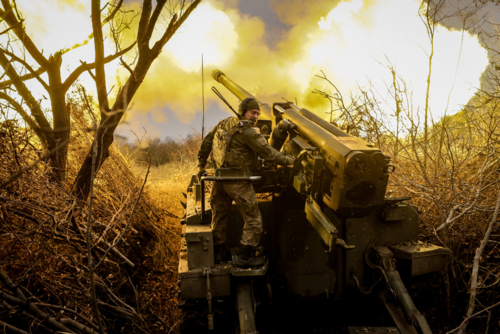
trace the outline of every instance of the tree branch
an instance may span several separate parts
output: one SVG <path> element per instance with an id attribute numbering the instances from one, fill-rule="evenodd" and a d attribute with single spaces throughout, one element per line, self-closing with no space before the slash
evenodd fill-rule
<path id="1" fill-rule="evenodd" d="M 143 5 L 143 7 L 139 23 L 137 39 L 140 49 L 142 46 L 142 41 L 144 40 L 144 36 L 148 28 L 150 15 L 151 14 L 152 6 L 152 1 L 150 0 L 144 0 Z"/>
<path id="2" fill-rule="evenodd" d="M 55 152 L 69 143 L 69 141 L 67 141 L 60 144 L 48 152 L 40 158 L 31 164 L 17 172 L 8 179 L 4 181 L 0 184 L 0 188 L 2 188 L 6 186 L 15 180 L 23 174 L 29 170 L 37 165 L 37 164 L 45 159 Z"/>
<path id="3" fill-rule="evenodd" d="M 68 52 L 88 44 L 90 40 L 94 37 L 94 33 L 93 32 L 81 43 L 77 43 L 73 45 L 73 46 L 69 48 L 63 49 L 59 51 L 61 55 L 68 53 Z M 102 28 L 104 26 L 115 17 L 121 7 L 123 3 L 123 0 L 118 0 L 120 1 L 115 7 L 115 8 L 111 14 L 106 18 L 105 18 L 101 24 Z"/>
<path id="4" fill-rule="evenodd" d="M 134 268 L 135 264 L 116 248 L 111 248 L 111 244 L 104 240 L 100 240 L 98 236 L 91 232 L 91 238 L 97 240 L 96 244 L 97 243 L 101 243 L 111 249 L 111 251 L 126 263 L 130 266 Z M 85 234 L 86 230 L 80 227 L 79 229 Z M 102 250 L 103 254 L 106 251 Z"/>
<path id="5" fill-rule="evenodd" d="M 43 131 L 40 128 L 36 122 L 23 108 L 21 104 L 20 104 L 14 99 L 7 94 L 3 92 L 0 92 L 0 99 L 4 99 L 5 100 L 11 105 L 13 109 L 19 113 L 23 119 L 35 132 L 40 139 L 44 147 L 47 147 L 47 142 L 44 140 L 45 138 Z"/>
<path id="6" fill-rule="evenodd" d="M 46 68 L 39 67 L 34 73 L 29 73 L 18 77 L 22 81 L 30 80 L 46 72 Z M 5 80 L 7 81 L 0 82 L 0 89 L 4 89 L 13 84 L 13 81 L 11 80 Z"/>
<path id="7" fill-rule="evenodd" d="M 74 320 L 67 318 L 62 318 L 60 321 L 61 323 L 66 325 L 70 325 L 85 333 L 86 334 L 96 334 L 99 333 L 92 329 L 87 327 L 80 323 L 75 320 Z"/>
<path id="8" fill-rule="evenodd" d="M 30 302 L 14 284 L 10 279 L 4 272 L 0 270 L 0 279 L 15 295 L 11 295 L 0 290 L 0 298 L 17 305 L 23 307 L 37 316 L 47 321 L 48 324 L 54 329 L 65 332 L 75 333 L 59 322 L 54 318 L 51 317 L 46 313 L 40 310 L 35 304 Z"/>
<path id="9" fill-rule="evenodd" d="M 0 31 L 0 35 L 2 35 L 13 29 L 15 27 L 23 22 L 23 20 L 20 21 L 14 26 L 8 28 L 1 32 Z"/>
<path id="10" fill-rule="evenodd" d="M 109 111 L 109 102 L 107 97 L 106 80 L 104 65 L 105 65 L 104 56 L 104 49 L 102 29 L 101 21 L 100 16 L 100 0 L 92 0 L 92 10 L 91 8 L 92 16 L 92 23 L 94 35 L 95 45 L 96 81 L 95 79 L 98 98 L 99 106 L 101 114 L 105 112 Z"/>
<path id="11" fill-rule="evenodd" d="M 42 85 L 46 90 L 46 91 L 50 93 L 50 88 L 47 84 L 37 73 L 31 66 L 22 59 L 18 57 L 14 54 L 4 49 L 0 49 L 0 52 L 2 52 L 7 55 L 11 57 L 18 62 L 25 66 L 31 73 Z"/>
<path id="12" fill-rule="evenodd" d="M 166 2 L 166 0 L 161 0 L 159 1 L 158 1 L 151 17 L 149 20 L 147 28 L 142 39 L 143 41 L 147 41 L 149 45 L 150 40 L 156 24 L 159 17 L 164 6 Z M 173 18 L 171 22 L 174 20 Z"/>
<path id="13" fill-rule="evenodd" d="M 10 332 L 12 333 L 23 334 L 29 334 L 29 333 L 18 328 L 1 321 L 0 320 L 0 325 L 1 327 L 6 329 Z"/>
<path id="14" fill-rule="evenodd" d="M 495 211 L 493 215 L 492 220 L 481 242 L 480 247 L 476 249 L 476 252 L 474 257 L 472 273 L 471 281 L 470 296 L 467 313 L 467 318 L 465 322 L 466 323 L 462 323 L 458 332 L 460 334 L 464 333 L 467 327 L 468 321 L 472 316 L 475 307 L 477 291 L 477 282 L 480 263 L 482 254 L 488 242 L 490 235 L 493 230 L 494 225 L 496 225 L 499 213 L 500 207 L 500 192 L 498 198 L 496 205 Z"/>
<path id="15" fill-rule="evenodd" d="M 500 302 L 498 302 L 494 304 L 480 311 L 479 311 L 463 320 L 463 322 L 456 328 L 455 329 L 448 332 L 445 334 L 450 334 L 457 331 L 458 330 L 460 330 L 464 324 L 467 324 L 470 319 L 478 315 L 495 307 L 499 305 L 500 305 Z"/>
<path id="16" fill-rule="evenodd" d="M 74 70 L 68 77 L 63 84 L 63 88 L 66 92 L 71 86 L 78 78 L 80 75 L 88 69 L 95 69 L 96 67 L 96 63 L 90 63 L 85 65 L 81 65 Z M 128 47 L 113 55 L 104 58 L 104 63 L 108 63 L 118 58 L 123 55 L 129 51 L 135 46 L 136 42 L 135 42 Z"/>
<path id="17" fill-rule="evenodd" d="M 142 186 L 137 199 L 133 207 L 126 226 L 125 227 L 118 237 L 116 241 L 111 245 L 109 247 L 104 254 L 99 262 L 95 267 L 94 269 L 97 269 L 103 262 L 107 256 L 110 250 L 114 248 L 121 240 L 123 236 L 126 232 L 131 223 L 136 207 L 140 199 L 150 171 L 151 163 L 150 163 Z"/>
<path id="18" fill-rule="evenodd" d="M 136 81 L 137 81 L 137 79 L 134 72 L 130 67 L 123 59 L 123 58 L 120 57 L 120 61 L 124 67 L 128 70 L 131 75 L 133 80 Z"/>
<path id="19" fill-rule="evenodd" d="M 31 39 L 27 34 L 24 28 L 17 19 L 14 14 L 9 0 L 1 0 L 4 10 L 0 9 L 0 15 L 7 23 L 12 29 L 16 35 L 20 40 L 30 54 L 40 66 L 45 67 L 49 66 L 49 62 L 38 49 Z"/>
<path id="20" fill-rule="evenodd" d="M 96 79 L 96 78 L 94 74 L 92 73 L 91 68 L 89 68 L 86 62 L 80 61 L 82 64 L 87 70 L 87 71 L 94 81 L 95 83 Z"/>
<path id="21" fill-rule="evenodd" d="M 9 66 L 9 61 L 4 53 L 0 52 L 0 64 L 4 69 L 16 88 L 18 93 L 26 102 L 31 111 L 32 116 L 34 117 L 40 128 L 44 129 L 52 129 L 42 110 L 40 105 L 33 96 L 30 90 L 26 86 L 17 73 L 13 66 Z M 43 138 L 47 143 L 49 147 L 55 146 L 54 138 L 50 135 L 48 135 L 44 130 L 44 136 Z"/>
<path id="22" fill-rule="evenodd" d="M 33 303 L 38 306 L 45 307 L 62 310 L 74 314 L 79 317 L 90 325 L 95 329 L 97 330 L 98 328 L 99 327 L 95 324 L 89 319 L 83 315 L 73 310 L 62 306 L 49 304 L 43 303 Z M 63 319 L 61 319 L 61 322 L 64 323 Z"/>
<path id="23" fill-rule="evenodd" d="M 480 180 L 476 194 L 475 198 L 472 204 L 469 206 L 459 214 L 455 217 L 455 211 L 461 206 L 459 205 L 452 208 L 449 213 L 447 220 L 439 226 L 435 231 L 438 232 L 447 226 L 453 223 L 459 219 L 467 213 L 473 208 L 475 207 L 483 190 L 482 186 L 483 182 L 483 176 L 485 168 L 491 155 L 489 154 L 486 158 L 482 166 L 480 174 Z"/>
<path id="24" fill-rule="evenodd" d="M 194 9 L 198 6 L 201 0 L 194 0 L 184 13 L 183 12 L 181 16 L 177 21 L 177 14 L 173 17 L 167 29 L 164 34 L 160 40 L 156 42 L 153 48 L 155 52 L 160 52 L 161 50 L 177 30 L 189 16 Z"/>

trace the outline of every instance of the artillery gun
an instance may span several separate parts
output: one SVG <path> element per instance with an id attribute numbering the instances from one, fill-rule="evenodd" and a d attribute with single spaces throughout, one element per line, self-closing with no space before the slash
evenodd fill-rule
<path id="1" fill-rule="evenodd" d="M 425 317 L 419 312 L 406 289 L 393 263 L 405 268 L 412 276 L 444 271 L 450 253 L 448 249 L 418 242 L 418 208 L 406 202 L 410 197 L 385 197 L 388 180 L 395 167 L 378 148 L 360 138 L 353 137 L 307 110 L 290 103 L 276 103 L 271 106 L 258 100 L 261 107 L 261 115 L 257 126 L 273 147 L 297 158 L 293 167 L 278 167 L 263 163 L 257 171 L 243 170 L 217 169 L 213 176 L 204 176 L 199 181 L 194 174 L 188 189 L 185 214 L 181 221 L 183 228 L 179 267 L 180 307 L 184 313 L 184 332 L 189 332 L 189 326 L 198 325 L 219 332 L 230 331 L 224 326 L 236 319 L 236 331 L 242 333 L 264 333 L 266 328 L 257 328 L 260 309 L 269 304 L 279 307 L 285 303 L 331 299 L 333 303 L 344 300 L 358 291 L 367 294 L 378 292 L 396 327 L 363 328 L 363 333 L 432 333 Z M 242 269 L 235 266 L 236 252 L 232 251 L 232 260 L 215 263 L 214 258 L 210 205 L 205 194 L 205 183 L 213 181 L 223 182 L 233 180 L 252 180 L 256 192 L 268 195 L 258 200 L 265 231 L 261 241 L 268 257 L 266 264 L 260 268 Z M 234 203 L 227 226 L 227 241 L 230 247 L 236 247 L 239 243 L 244 222 Z M 213 70 L 213 78 L 241 100 L 253 96 L 231 80 L 221 71 Z M 360 328 L 348 327 L 351 334 Z"/>

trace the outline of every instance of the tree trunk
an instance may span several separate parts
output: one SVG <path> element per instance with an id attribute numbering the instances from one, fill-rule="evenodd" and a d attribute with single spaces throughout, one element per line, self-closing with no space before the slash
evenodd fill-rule
<path id="1" fill-rule="evenodd" d="M 97 143 L 97 152 L 95 164 L 95 173 L 97 173 L 105 160 L 109 155 L 109 148 L 113 142 L 114 138 L 114 132 L 133 97 L 142 83 L 147 73 L 153 62 L 159 55 L 163 47 L 187 18 L 193 10 L 197 7 L 201 0 L 194 0 L 177 20 L 177 13 L 172 18 L 163 36 L 150 48 L 149 43 L 157 21 L 166 2 L 165 0 L 159 2 L 151 15 L 152 5 L 152 0 L 145 0 L 144 3 L 139 24 L 137 42 L 138 40 L 139 55 L 136 66 L 132 72 L 125 85 L 120 91 L 112 108 L 109 113 L 102 111 L 108 102 L 103 100 L 104 106 L 101 102 L 101 95 L 99 98 L 101 113 L 101 120 L 100 125 L 96 132 L 94 143 Z M 72 192 L 80 200 L 85 201 L 89 195 L 90 191 L 92 170 L 92 147 L 84 160 L 74 184 Z M 102 54 L 96 48 L 96 69 L 99 68 L 99 62 L 102 62 Z M 94 31 L 95 40 L 98 46 L 99 32 L 95 24 Z M 103 88 L 101 83 L 97 83 L 98 90 Z"/>
<path id="2" fill-rule="evenodd" d="M 53 120 L 53 127 L 51 127 L 49 122 L 45 116 L 39 102 L 35 99 L 31 92 L 24 83 L 22 78 L 18 74 L 14 67 L 9 65 L 10 62 L 3 52 L 0 52 L 0 64 L 5 70 L 19 94 L 24 100 L 31 112 L 31 117 L 25 113 L 21 113 L 28 124 L 34 125 L 34 131 L 38 136 L 43 146 L 49 151 L 51 151 L 62 143 L 69 140 L 70 128 L 70 115 L 67 113 L 65 99 L 65 91 L 62 87 L 60 68 L 61 64 L 61 58 L 57 56 L 50 58 L 47 66 L 50 86 L 49 94 L 52 106 Z M 68 148 L 65 144 L 49 156 L 49 163 L 52 168 L 51 173 L 51 180 L 64 183 Z M 20 103 L 15 110 L 23 109 Z"/>
<path id="3" fill-rule="evenodd" d="M 112 116 L 104 116 L 101 120 L 100 125 L 95 135 L 94 144 L 97 139 L 97 149 L 95 169 L 96 175 L 105 160 L 109 157 L 109 148 L 113 142 L 114 138 L 114 132 L 119 123 L 131 100 L 137 91 L 152 63 L 155 57 L 141 61 L 139 58 L 138 65 L 134 71 L 134 75 L 130 76 L 127 82 L 118 95 L 110 113 Z M 92 163 L 92 145 L 79 171 L 73 187 L 73 192 L 80 200 L 86 200 L 90 192 L 90 187 Z"/>
<path id="4" fill-rule="evenodd" d="M 48 69 L 49 84 L 51 88 L 50 92 L 53 120 L 53 131 L 52 136 L 55 147 L 64 142 L 69 142 L 70 136 L 70 115 L 67 109 L 66 102 L 66 93 L 62 83 L 60 69 L 62 60 L 58 52 L 54 57 L 50 57 Z M 66 178 L 66 167 L 67 161 L 68 145 L 65 145 L 49 156 L 50 165 L 52 168 L 51 175 L 52 179 L 61 183 L 65 182 Z M 48 150 L 52 149 L 50 146 Z"/>

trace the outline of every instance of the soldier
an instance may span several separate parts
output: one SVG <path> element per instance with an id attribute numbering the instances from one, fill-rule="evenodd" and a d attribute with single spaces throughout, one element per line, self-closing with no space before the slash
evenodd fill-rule
<path id="1" fill-rule="evenodd" d="M 199 165 L 198 178 L 205 172 L 206 163 L 211 150 L 214 168 L 227 167 L 255 169 L 258 163 L 257 156 L 267 161 L 282 165 L 289 165 L 293 163 L 293 158 L 288 157 L 270 146 L 265 139 L 254 127 L 260 114 L 260 106 L 255 98 L 246 98 L 241 103 L 238 110 L 239 117 L 230 117 L 223 120 L 204 138 L 198 155 Z M 232 202 L 234 200 L 245 222 L 242 238 L 238 250 L 238 256 L 240 263 L 235 264 L 241 267 L 255 267 L 264 263 L 263 256 L 256 257 L 255 247 L 259 244 L 263 230 L 263 223 L 257 201 L 256 194 L 250 181 L 236 181 L 232 182 L 214 182 L 211 195 L 212 222 L 216 259 L 219 263 L 227 251 L 225 243 L 226 237 L 226 225 Z"/>

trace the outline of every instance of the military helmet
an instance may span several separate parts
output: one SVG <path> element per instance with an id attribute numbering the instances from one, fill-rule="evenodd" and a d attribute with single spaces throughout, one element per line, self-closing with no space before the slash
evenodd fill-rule
<path id="1" fill-rule="evenodd" d="M 238 109 L 238 113 L 241 117 L 242 116 L 249 110 L 255 109 L 260 110 L 260 106 L 256 99 L 252 97 L 247 97 L 249 98 L 246 98 L 242 101 L 241 102 Z"/>

